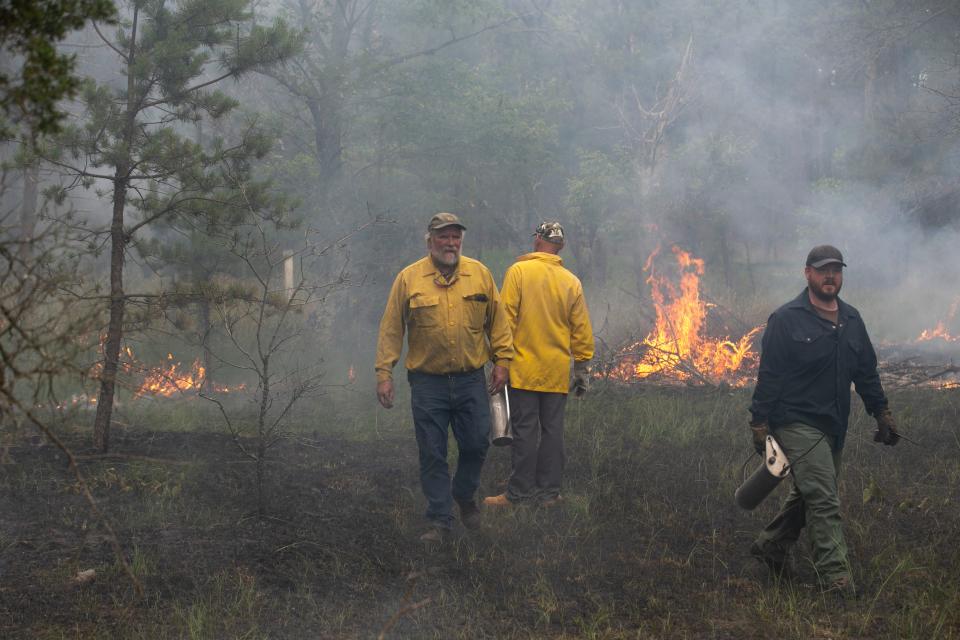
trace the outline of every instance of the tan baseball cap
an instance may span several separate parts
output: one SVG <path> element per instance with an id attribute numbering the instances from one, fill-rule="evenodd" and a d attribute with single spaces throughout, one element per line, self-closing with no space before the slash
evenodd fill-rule
<path id="1" fill-rule="evenodd" d="M 428 232 L 433 232 L 451 226 L 456 226 L 463 230 L 466 230 L 466 228 L 455 214 L 446 212 L 441 212 L 434 215 L 431 219 L 428 225 Z"/>

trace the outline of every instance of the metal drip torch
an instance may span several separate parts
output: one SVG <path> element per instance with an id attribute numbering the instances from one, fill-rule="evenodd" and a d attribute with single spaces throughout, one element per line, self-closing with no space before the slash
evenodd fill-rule
<path id="1" fill-rule="evenodd" d="M 513 437 L 511 426 L 509 400 L 507 388 L 505 385 L 503 390 L 496 394 L 490 396 L 490 406 L 491 422 L 490 439 L 492 444 L 496 446 L 505 446 L 512 443 Z"/>
<path id="2" fill-rule="evenodd" d="M 790 472 L 790 464 L 785 454 L 777 442 L 772 436 L 768 435 L 766 439 L 764 460 L 751 476 L 749 476 L 735 492 L 735 501 L 742 509 L 751 510 L 757 507 Z"/>

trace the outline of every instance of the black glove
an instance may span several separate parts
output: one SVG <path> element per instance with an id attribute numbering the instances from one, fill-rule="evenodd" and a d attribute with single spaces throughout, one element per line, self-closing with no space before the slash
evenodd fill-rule
<path id="1" fill-rule="evenodd" d="M 766 451 L 766 439 L 769 434 L 769 429 L 766 421 L 762 420 L 761 421 L 751 420 L 750 422 L 750 426 L 752 433 L 752 438 L 754 449 L 759 455 L 764 456 Z"/>
<path id="2" fill-rule="evenodd" d="M 574 363 L 574 375 L 571 389 L 576 397 L 581 398 L 586 392 L 589 385 L 589 365 L 587 361 L 578 361 Z"/>
<path id="3" fill-rule="evenodd" d="M 900 437 L 897 431 L 896 423 L 890 410 L 885 408 L 874 415 L 877 423 L 877 429 L 873 438 L 875 442 L 880 442 L 886 445 L 894 446 L 899 442 Z"/>

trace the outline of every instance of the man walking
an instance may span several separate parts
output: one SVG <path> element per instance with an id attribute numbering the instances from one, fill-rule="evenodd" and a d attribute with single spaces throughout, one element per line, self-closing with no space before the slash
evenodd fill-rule
<path id="1" fill-rule="evenodd" d="M 807 258 L 804 272 L 808 287 L 797 297 L 775 311 L 769 318 L 763 338 L 758 376 L 750 411 L 754 447 L 762 454 L 768 432 L 778 441 L 791 465 L 794 485 L 779 513 L 764 529 L 751 547 L 751 554 L 776 573 L 784 570 L 790 550 L 806 525 L 811 544 L 814 564 L 822 587 L 848 597 L 855 593 L 841 523 L 838 476 L 850 409 L 852 382 L 878 427 L 873 440 L 894 446 L 900 439 L 877 370 L 877 358 L 859 311 L 837 297 L 842 287 L 844 262 L 841 252 L 831 245 L 814 246 Z"/>
<path id="2" fill-rule="evenodd" d="M 513 353 L 509 328 L 491 272 L 478 261 L 460 255 L 465 225 L 452 213 L 437 213 L 429 222 L 426 240 L 429 255 L 403 269 L 394 280 L 380 325 L 376 361 L 378 401 L 386 408 L 392 408 L 395 395 L 392 372 L 401 355 L 404 333 L 408 332 L 407 375 L 411 390 L 412 409 L 419 452 L 421 486 L 428 503 L 426 517 L 432 526 L 420 539 L 426 542 L 439 542 L 453 525 L 452 502 L 458 503 L 462 523 L 469 528 L 480 527 L 480 515 L 474 498 L 489 443 L 490 418 L 488 393 L 497 393 L 504 387 Z M 452 486 L 447 461 L 448 426 L 452 426 L 458 449 L 458 463 Z M 492 360 L 495 364 L 488 386 L 485 379 L 483 365 Z"/>
<path id="3" fill-rule="evenodd" d="M 537 503 L 546 506 L 559 504 L 564 460 L 563 432 L 565 407 L 569 386 L 571 356 L 574 361 L 574 392 L 579 398 L 587 389 L 587 366 L 594 353 L 592 328 L 579 279 L 565 268 L 558 254 L 564 245 L 563 227 L 558 222 L 545 222 L 535 230 L 533 252 L 522 256 L 507 270 L 502 289 L 502 301 L 514 338 L 514 359 L 511 365 L 509 394 L 513 434 L 512 451 L 512 472 L 505 493 L 484 499 L 485 506 L 502 507 L 517 503 Z"/>

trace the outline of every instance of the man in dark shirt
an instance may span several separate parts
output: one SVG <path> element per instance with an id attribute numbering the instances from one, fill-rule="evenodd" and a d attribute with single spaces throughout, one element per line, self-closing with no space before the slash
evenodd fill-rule
<path id="1" fill-rule="evenodd" d="M 808 286 L 798 297 L 776 310 L 769 318 L 763 338 L 758 376 L 750 411 L 754 446 L 762 456 L 767 435 L 772 433 L 790 462 L 794 485 L 778 515 L 763 530 L 751 548 L 751 554 L 777 573 L 783 570 L 790 550 L 805 525 L 810 536 L 815 567 L 822 585 L 846 596 L 855 593 L 842 530 L 837 480 L 850 409 L 851 382 L 878 426 L 873 440 L 894 446 L 899 438 L 877 370 L 877 358 L 859 311 L 837 298 L 842 286 L 844 261 L 840 250 L 825 244 L 810 250 L 804 271 Z"/>

